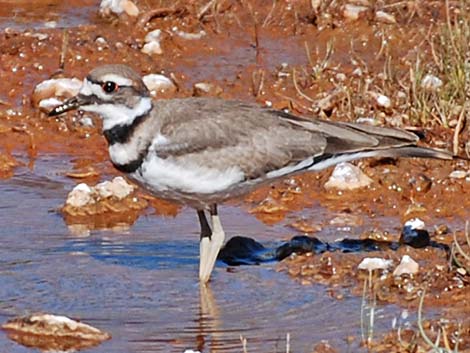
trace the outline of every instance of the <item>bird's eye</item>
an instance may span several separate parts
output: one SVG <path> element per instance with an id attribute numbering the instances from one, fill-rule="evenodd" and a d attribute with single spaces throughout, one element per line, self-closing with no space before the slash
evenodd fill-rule
<path id="1" fill-rule="evenodd" d="M 115 83 L 111 81 L 107 81 L 101 84 L 103 89 L 106 93 L 110 93 L 114 92 L 118 90 L 118 85 Z"/>

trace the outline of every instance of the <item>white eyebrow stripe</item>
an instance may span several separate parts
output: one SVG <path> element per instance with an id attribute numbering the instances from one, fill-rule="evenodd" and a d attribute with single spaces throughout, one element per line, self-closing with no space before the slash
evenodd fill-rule
<path id="1" fill-rule="evenodd" d="M 132 86 L 133 81 L 129 79 L 115 74 L 110 73 L 101 77 L 101 81 L 104 82 L 110 81 L 115 83 L 120 86 Z"/>
<path id="2" fill-rule="evenodd" d="M 87 79 L 85 79 L 82 86 L 80 90 L 80 93 L 86 96 L 90 96 L 94 95 L 104 100 L 108 100 L 111 96 L 106 94 L 102 89 L 100 85 L 92 82 Z"/>

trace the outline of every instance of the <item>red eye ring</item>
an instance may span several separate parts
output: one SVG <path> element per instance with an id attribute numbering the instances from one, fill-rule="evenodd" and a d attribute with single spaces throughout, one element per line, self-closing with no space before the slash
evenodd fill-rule
<path id="1" fill-rule="evenodd" d="M 119 88 L 119 86 L 115 83 L 111 81 L 107 81 L 102 83 L 102 89 L 107 93 L 111 93 L 116 92 Z"/>

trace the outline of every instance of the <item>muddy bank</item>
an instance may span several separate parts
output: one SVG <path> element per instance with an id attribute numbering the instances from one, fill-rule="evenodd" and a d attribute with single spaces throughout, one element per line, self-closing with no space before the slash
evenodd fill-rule
<path id="1" fill-rule="evenodd" d="M 357 313 L 366 275 L 356 268 L 365 256 L 384 257 L 398 263 L 402 255 L 409 255 L 421 265 L 419 275 L 399 282 L 389 274 L 375 279 L 377 297 L 391 321 L 389 302 L 415 313 L 421 288 L 426 287 L 425 310 L 431 309 L 432 319 L 440 317 L 460 321 L 468 328 L 468 275 L 450 266 L 441 249 L 403 249 L 365 254 L 326 253 L 288 258 L 279 265 L 280 274 L 270 272 L 274 265 L 249 268 L 219 268 L 216 301 L 225 325 L 213 325 L 216 315 L 188 294 L 175 305 L 164 300 L 170 293 L 194 291 L 192 267 L 198 263 L 191 249 L 197 245 L 197 231 L 191 211 L 136 192 L 149 206 L 119 218 L 66 221 L 85 225 L 92 230 L 90 238 L 72 239 L 58 211 L 72 187 L 83 181 L 92 185 L 118 175 L 109 162 L 104 139 L 100 133 L 100 122 L 95 116 L 72 114 L 52 120 L 37 108 L 32 93 L 37 84 L 49 78 L 82 78 L 92 68 L 103 63 L 128 63 L 143 74 L 160 73 L 169 78 L 176 88 L 163 97 L 180 97 L 205 94 L 254 102 L 302 115 L 407 128 L 420 134 L 423 144 L 450 150 L 465 156 L 469 132 L 465 122 L 468 113 L 458 80 L 447 67 L 455 67 L 454 57 L 465 63 L 467 3 L 432 1 L 423 3 L 384 1 L 373 6 L 347 2 L 283 1 L 278 2 L 194 1 L 187 4 L 164 1 L 135 1 L 141 13 L 136 17 L 100 17 L 96 2 L 21 1 L 5 3 L 0 10 L 0 79 L 5 83 L 0 88 L 0 172 L 7 216 L 19 217 L 3 236 L 8 242 L 3 272 L 14 271 L 4 292 L 0 316 L 5 318 L 29 309 L 29 303 L 39 302 L 37 309 L 59 308 L 104 324 L 126 337 L 101 349 L 131 346 L 128 351 L 193 348 L 240 350 L 239 334 L 248 336 L 248 351 L 265 351 L 262 347 L 284 347 L 286 331 L 300 331 L 291 341 L 303 351 L 322 339 L 330 339 L 339 350 L 349 345 L 331 334 L 339 325 L 332 321 L 313 338 L 302 327 L 321 327 L 321 321 L 311 321 L 303 313 L 328 311 L 329 318 L 342 312 Z M 371 186 L 351 192 L 324 189 L 332 170 L 291 178 L 226 205 L 228 232 L 252 237 L 265 243 L 286 241 L 299 232 L 329 243 L 343 237 L 397 242 L 404 222 L 416 216 L 424 220 L 433 240 L 452 246 L 454 231 L 460 244 L 465 245 L 464 226 L 470 208 L 468 163 L 415 160 L 369 160 L 356 163 L 372 180 Z M 244 306 L 232 293 L 240 293 L 242 288 L 258 299 L 250 304 L 262 306 L 256 325 L 250 325 L 250 310 L 236 316 L 229 310 Z M 83 297 L 74 304 L 76 288 L 70 280 L 61 285 L 53 279 L 54 271 L 72 258 L 82 272 L 66 266 L 61 275 L 79 281 Z M 142 52 L 148 32 L 161 29 L 161 54 L 148 55 Z M 350 317 L 342 336 L 356 336 L 353 346 L 358 349 L 360 329 Z M 164 238 L 162 247 L 172 256 L 160 258 L 160 248 L 154 246 L 155 232 Z M 269 325 L 272 315 L 283 316 L 285 311 L 293 313 L 278 325 Z M 202 93 L 193 87 L 200 82 L 210 83 L 214 89 Z M 155 319 L 159 311 L 159 300 L 170 308 L 159 321 Z M 449 28 L 455 34 L 451 53 L 441 43 L 450 43 Z M 282 288 L 294 288 L 285 305 Z M 114 311 L 133 302 L 132 313 Z M 267 307 L 262 298 L 271 297 L 275 291 L 273 307 Z M 131 329 L 122 328 L 118 323 L 128 316 Z M 29 261 L 42 266 L 38 274 L 27 265 Z M 42 250 L 39 255 L 27 246 L 29 240 Z M 98 310 L 101 297 L 110 300 L 104 309 Z M 170 324 L 181 313 L 180 304 L 187 315 Z M 462 341 L 462 349 L 468 349 L 468 342 Z M 154 324 L 165 334 L 155 333 Z"/>

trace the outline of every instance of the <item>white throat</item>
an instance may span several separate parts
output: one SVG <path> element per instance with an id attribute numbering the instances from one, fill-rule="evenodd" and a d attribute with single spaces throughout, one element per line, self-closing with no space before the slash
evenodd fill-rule
<path id="1" fill-rule="evenodd" d="M 126 105 L 109 103 L 103 104 L 94 104 L 80 107 L 80 109 L 85 111 L 94 112 L 100 115 L 103 119 L 103 130 L 107 130 L 119 125 L 130 125 L 138 115 L 140 116 L 150 111 L 152 107 L 152 102 L 150 97 L 143 97 L 135 107 L 129 109 Z"/>

